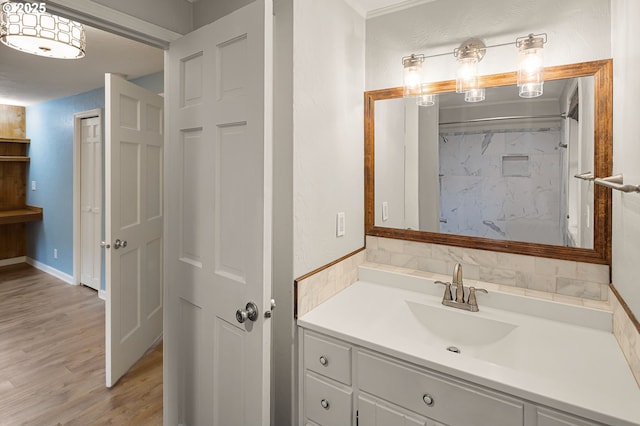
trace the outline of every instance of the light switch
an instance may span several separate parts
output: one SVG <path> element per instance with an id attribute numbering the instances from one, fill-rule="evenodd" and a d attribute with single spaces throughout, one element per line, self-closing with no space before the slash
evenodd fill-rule
<path id="1" fill-rule="evenodd" d="M 389 217 L 388 210 L 388 203 L 389 202 L 385 201 L 383 202 L 382 203 L 382 219 L 383 221 L 387 221 Z"/>
<path id="2" fill-rule="evenodd" d="M 345 216 L 345 212 L 339 212 L 338 214 L 337 212 L 336 229 L 336 236 L 339 237 L 344 236 L 346 231 L 345 230 L 345 224 L 346 220 Z"/>
<path id="3" fill-rule="evenodd" d="M 31 190 L 34 191 L 36 190 L 36 181 L 34 180 L 32 181 L 31 182 Z"/>

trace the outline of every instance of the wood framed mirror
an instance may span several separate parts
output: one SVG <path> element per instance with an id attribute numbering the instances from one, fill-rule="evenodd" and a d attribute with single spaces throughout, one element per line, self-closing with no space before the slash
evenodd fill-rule
<path id="1" fill-rule="evenodd" d="M 589 208 L 578 214 L 587 217 L 588 222 L 582 225 L 587 230 L 588 240 L 580 244 L 558 242 L 550 243 L 502 238 L 505 234 L 493 220 L 481 220 L 482 225 L 495 234 L 490 237 L 465 234 L 444 233 L 438 224 L 425 227 L 418 226 L 419 219 L 415 219 L 409 226 L 405 224 L 386 226 L 389 206 L 384 200 L 376 200 L 376 186 L 381 187 L 387 183 L 376 179 L 376 128 L 380 131 L 380 122 L 376 127 L 376 104 L 381 112 L 386 106 L 385 101 L 403 99 L 403 87 L 398 87 L 365 92 L 364 98 L 365 106 L 365 234 L 375 236 L 438 244 L 601 264 L 610 264 L 611 254 L 611 190 L 584 180 L 580 181 L 571 174 L 563 185 L 588 185 L 594 200 L 578 200 L 579 206 L 589 203 Z M 591 126 L 585 134 L 590 138 L 591 128 L 593 132 L 592 144 L 593 156 L 592 170 L 580 170 L 600 178 L 610 176 L 612 171 L 612 60 L 602 60 L 545 68 L 545 88 L 561 80 L 589 77 L 590 90 L 584 92 L 588 107 L 593 111 Z M 481 76 L 481 88 L 499 88 L 516 85 L 517 72 Z M 439 95 L 455 91 L 455 80 L 430 83 L 430 92 Z M 528 159 L 527 155 L 501 155 L 501 174 L 508 176 L 509 163 L 517 164 L 523 159 Z M 421 205 L 431 207 L 444 191 L 441 187 L 434 198 L 412 203 L 414 216 L 418 218 L 417 212 Z M 571 206 L 554 210 L 559 222 L 569 221 Z M 438 136 L 430 145 L 445 142 L 441 128 L 430 131 Z M 431 182 L 438 179 L 437 164 L 431 168 Z M 414 182 L 427 181 L 423 176 L 414 173 Z M 556 149 L 567 149 L 567 143 L 559 142 Z M 404 146 L 404 161 L 411 159 Z M 562 118 L 572 113 L 564 108 Z M 405 191 L 405 187 L 392 189 L 397 192 Z M 400 126 L 406 134 L 406 122 Z M 565 230 L 572 225 L 561 223 Z M 426 144 L 421 138 L 416 144 Z M 567 165 L 562 173 L 570 171 Z M 522 178 L 523 174 L 510 175 Z M 382 157 L 386 154 L 381 151 L 378 156 Z M 439 125 L 451 125 L 450 121 Z M 485 121 L 481 119 L 466 122 Z M 384 175 L 381 168 L 378 175 Z M 447 219 L 439 218 L 441 223 Z M 524 225 L 534 229 L 533 225 Z M 486 150 L 485 142 L 482 149 Z M 494 169 L 500 166 L 494 164 Z M 405 186 L 409 185 L 405 179 Z"/>

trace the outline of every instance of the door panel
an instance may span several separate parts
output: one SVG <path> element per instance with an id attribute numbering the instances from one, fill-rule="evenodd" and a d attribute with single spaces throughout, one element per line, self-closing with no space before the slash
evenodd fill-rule
<path id="1" fill-rule="evenodd" d="M 165 71 L 167 111 L 166 156 L 166 227 L 165 350 L 165 424 L 251 425 L 268 424 L 270 420 L 270 321 L 263 313 L 270 309 L 271 227 L 271 93 L 265 81 L 271 81 L 271 1 L 259 0 L 172 43 L 166 56 Z M 240 323 L 236 320 L 236 310 L 245 308 L 249 300 L 257 305 L 259 313 L 255 321 Z"/>
<path id="2" fill-rule="evenodd" d="M 163 178 L 163 137 L 162 122 L 163 100 L 160 96 L 126 81 L 121 76 L 106 74 L 105 79 L 106 107 L 106 208 L 105 237 L 111 248 L 106 250 L 106 289 L 107 293 L 106 314 L 106 385 L 111 387 L 146 351 L 162 334 L 163 290 L 163 212 L 162 208 Z M 123 242 L 120 247 L 117 243 L 118 239 Z"/>
<path id="3" fill-rule="evenodd" d="M 81 145 L 80 149 L 81 161 L 80 172 L 81 212 L 80 216 L 81 236 L 81 248 L 80 255 L 81 273 L 80 282 L 96 290 L 100 288 L 101 262 L 101 252 L 99 246 L 101 239 L 102 211 L 102 151 L 100 121 L 98 117 L 81 119 Z"/>

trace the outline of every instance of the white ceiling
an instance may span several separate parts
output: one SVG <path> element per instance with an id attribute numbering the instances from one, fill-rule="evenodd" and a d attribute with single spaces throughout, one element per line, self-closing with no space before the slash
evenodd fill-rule
<path id="1" fill-rule="evenodd" d="M 365 17 L 370 17 L 392 12 L 398 10 L 405 9 L 420 4 L 433 2 L 437 0 L 344 0 Z"/>
<path id="2" fill-rule="evenodd" d="M 65 60 L 40 57 L 14 50 L 0 43 L 0 104 L 21 105 L 25 106 L 53 99 L 72 95 L 104 86 L 104 74 L 108 72 L 124 74 L 130 79 L 154 73 L 163 70 L 163 51 L 131 40 L 89 27 L 85 25 L 87 45 L 85 58 L 74 60 Z"/>

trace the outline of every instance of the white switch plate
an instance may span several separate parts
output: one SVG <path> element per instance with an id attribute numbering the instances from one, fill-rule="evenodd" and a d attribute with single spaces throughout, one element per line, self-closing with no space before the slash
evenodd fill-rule
<path id="1" fill-rule="evenodd" d="M 54 259 L 57 259 L 58 257 L 58 250 L 56 249 L 54 249 L 53 252 Z"/>
<path id="2" fill-rule="evenodd" d="M 339 237 L 344 236 L 346 231 L 345 230 L 345 223 L 346 221 L 345 216 L 345 212 L 338 212 L 337 214 L 336 227 L 336 236 Z"/>
<path id="3" fill-rule="evenodd" d="M 31 182 L 31 190 L 34 191 L 36 190 L 36 181 L 34 180 L 32 181 Z"/>
<path id="4" fill-rule="evenodd" d="M 383 221 L 387 221 L 389 217 L 388 212 L 388 203 L 389 202 L 385 201 L 383 202 L 382 203 L 382 219 Z"/>

